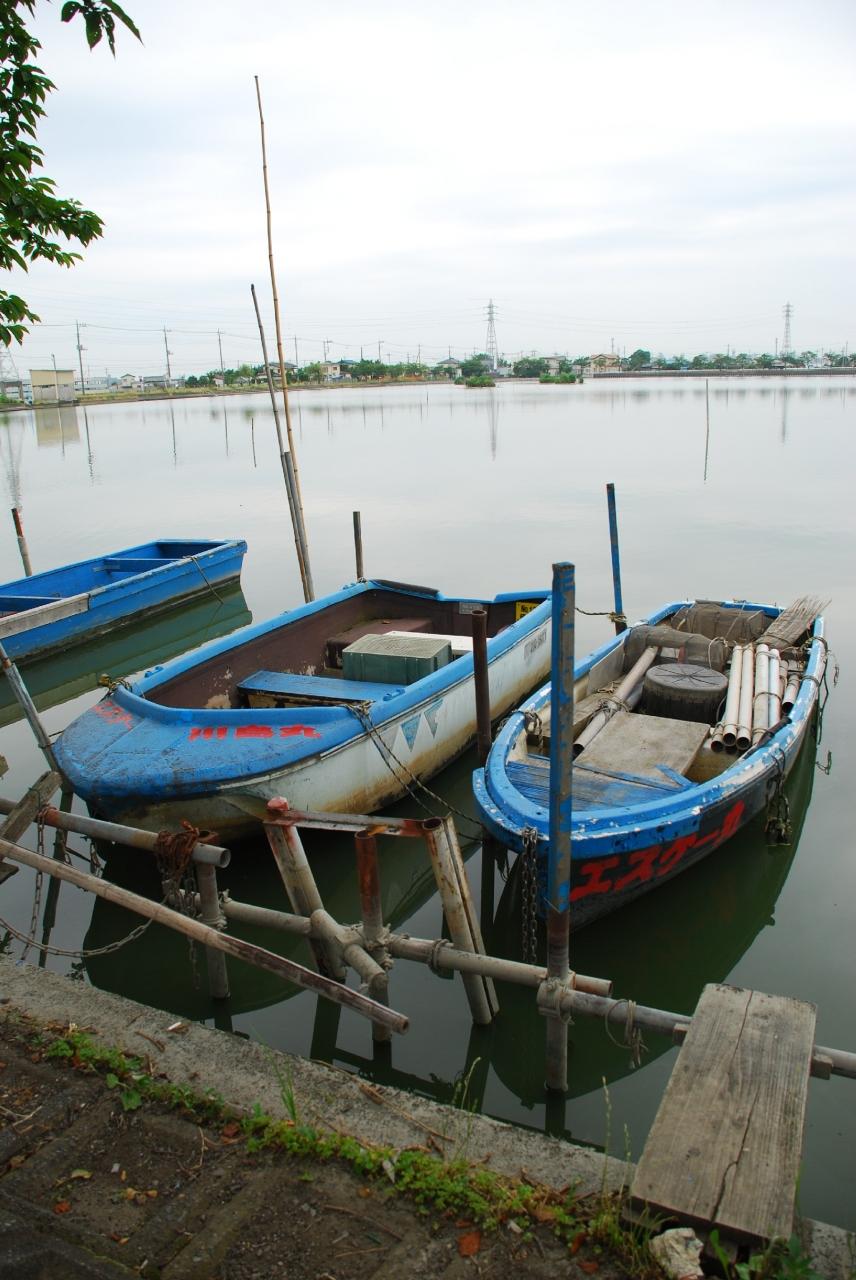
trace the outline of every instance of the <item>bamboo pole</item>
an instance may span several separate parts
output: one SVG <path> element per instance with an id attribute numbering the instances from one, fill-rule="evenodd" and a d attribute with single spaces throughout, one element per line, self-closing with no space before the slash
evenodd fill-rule
<path id="1" fill-rule="evenodd" d="M 254 76 L 259 115 L 264 189 L 265 193 L 268 251 L 276 334 L 278 359 L 280 367 L 281 387 L 289 450 L 294 460 L 295 494 L 298 510 L 303 524 L 303 505 L 294 445 L 285 371 L 278 295 L 273 255 L 271 210 L 268 177 L 265 136 L 265 129 L 260 90 L 259 77 Z"/>
<path id="2" fill-rule="evenodd" d="M 37 743 L 51 770 L 59 770 L 50 739 L 42 723 L 37 710 L 16 666 L 7 654 L 4 646 L 0 642 L 0 666 L 4 671 L 15 698 L 22 710 L 33 732 Z"/>
<path id="3" fill-rule="evenodd" d="M 314 591 L 309 563 L 308 547 L 301 509 L 298 502 L 296 488 L 296 479 L 290 452 L 284 443 L 268 357 L 264 330 L 254 285 L 250 286 L 260 336 L 266 379 L 270 396 L 276 431 L 281 465 L 287 496 L 305 601 L 314 600 Z"/>
<path id="4" fill-rule="evenodd" d="M 448 814 L 443 820 L 445 838 L 450 860 L 455 873 L 459 895 L 472 939 L 474 951 L 479 955 L 485 955 L 485 948 L 479 919 L 472 896 L 468 877 L 453 818 Z M 485 975 L 484 984 L 491 1015 L 495 1017 L 499 1011 L 499 1004 L 493 981 Z"/>
<path id="5" fill-rule="evenodd" d="M 302 988 L 312 990 L 336 1003 L 347 1007 L 402 1034 L 408 1029 L 409 1020 L 406 1016 L 388 1009 L 371 999 L 282 956 L 209 927 L 198 920 L 187 917 L 167 907 L 64 863 L 60 863 L 0 838 L 0 856 L 75 885 L 96 895 L 192 938 L 204 946 L 212 947 L 250 963 Z"/>

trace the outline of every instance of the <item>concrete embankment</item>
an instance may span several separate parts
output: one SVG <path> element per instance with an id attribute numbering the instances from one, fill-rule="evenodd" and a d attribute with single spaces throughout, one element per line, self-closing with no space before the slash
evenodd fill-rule
<path id="1" fill-rule="evenodd" d="M 421 1277 L 583 1275 L 592 1261 L 602 1280 L 629 1273 L 582 1238 L 577 1252 L 553 1237 L 550 1212 L 533 1234 L 505 1223 L 497 1231 L 481 1233 L 467 1220 L 445 1218 L 435 1205 L 426 1217 L 411 1198 L 397 1195 L 383 1177 L 367 1182 L 353 1166 L 261 1152 L 250 1155 L 222 1116 L 207 1128 L 183 1114 L 121 1105 L 122 1088 L 108 1075 L 70 1069 L 66 1062 L 31 1051 L 40 1034 L 57 1040 L 71 1027 L 108 1053 L 120 1050 L 144 1061 L 146 1076 L 201 1096 L 212 1090 L 234 1117 L 263 1113 L 286 1121 L 296 1115 L 315 1131 L 401 1152 L 426 1149 L 440 1157 L 523 1181 L 527 1187 L 572 1188 L 580 1203 L 626 1184 L 628 1166 L 583 1148 L 384 1087 L 376 1087 L 326 1065 L 296 1058 L 52 974 L 0 957 L 0 1119 L 0 1277 L 139 1275 L 192 1280 L 277 1276 L 370 1280 L 417 1274 Z M 846 1232 L 805 1222 L 802 1236 L 818 1275 L 841 1280 L 851 1275 Z"/>

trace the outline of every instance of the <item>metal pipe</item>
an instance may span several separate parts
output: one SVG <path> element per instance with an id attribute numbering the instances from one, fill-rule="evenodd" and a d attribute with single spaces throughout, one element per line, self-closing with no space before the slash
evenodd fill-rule
<path id="1" fill-rule="evenodd" d="M 575 565 L 565 562 L 553 565 L 551 627 L 552 631 L 549 832 L 547 903 L 547 984 L 566 985 L 569 975 L 570 901 L 574 708 Z M 562 1018 L 548 1017 L 546 1024 L 546 1088 L 564 1093 L 568 1083 L 567 1060 L 567 1023 Z"/>
<path id="2" fill-rule="evenodd" d="M 473 942 L 475 952 L 480 955 L 486 954 L 479 917 L 475 907 L 454 820 L 450 814 L 443 819 L 447 847 L 457 882 L 458 890 Z M 484 985 L 491 1013 L 494 1018 L 499 1011 L 499 1004 L 494 985 L 490 977 L 485 977 Z"/>
<path id="3" fill-rule="evenodd" d="M 150 851 L 156 851 L 159 837 L 153 833 L 77 814 L 68 813 L 49 805 L 40 810 L 39 818 L 42 823 L 53 828 Z M 229 865 L 231 855 L 229 849 L 212 845 L 196 843 L 191 855 L 194 862 L 223 869 Z M 0 814 L 9 814 L 15 806 L 9 801 L 0 797 Z"/>
<path id="4" fill-rule="evenodd" d="M 353 511 L 353 525 L 355 549 L 356 569 L 357 581 L 364 581 L 363 549 L 361 527 L 361 513 L 358 511 Z"/>
<path id="5" fill-rule="evenodd" d="M 738 714 L 738 721 L 735 744 L 738 751 L 745 751 L 751 745 L 754 686 L 754 669 L 755 661 L 754 648 L 751 643 L 745 647 L 741 681 Z"/>
<path id="6" fill-rule="evenodd" d="M 491 746 L 491 714 L 488 661 L 487 652 L 487 611 L 483 609 L 475 609 L 472 614 L 473 656 L 477 730 L 477 746 L 479 763 L 482 767 L 486 764 Z"/>
<path id="7" fill-rule="evenodd" d="M 721 734 L 722 742 L 725 747 L 734 747 L 736 743 L 739 712 L 740 693 L 745 649 L 743 645 L 735 645 L 732 656 L 725 707 L 722 719 L 722 729 Z"/>
<path id="8" fill-rule="evenodd" d="M 294 911 L 308 917 L 318 910 L 323 910 L 323 904 L 296 827 L 265 824 L 266 834 L 290 902 Z M 320 970 L 340 982 L 345 982 L 346 971 L 340 959 L 331 948 L 325 946 L 322 941 L 310 939 L 310 945 Z"/>
<path id="9" fill-rule="evenodd" d="M 32 576 L 33 571 L 30 560 L 27 544 L 22 525 L 19 508 L 16 506 L 12 508 L 12 515 L 18 543 L 18 546 L 26 576 Z"/>
<path id="10" fill-rule="evenodd" d="M 389 956 L 383 941 L 384 931 L 377 840 L 372 834 L 358 832 L 355 836 L 356 861 L 364 946 L 377 961 L 381 974 L 372 985 L 372 994 L 383 1003 L 387 1003 Z M 385 1029 L 372 1025 L 373 1040 L 377 1043 L 386 1041 L 389 1037 Z"/>
<path id="11" fill-rule="evenodd" d="M 200 917 L 204 924 L 216 930 L 223 930 L 225 926 L 225 918 L 221 912 L 215 867 L 209 864 L 201 863 L 195 869 L 201 910 Z M 230 993 L 225 953 L 210 947 L 206 947 L 206 955 L 210 993 L 213 999 L 227 999 Z"/>
<path id="12" fill-rule="evenodd" d="M 161 904 L 119 887 L 67 864 L 40 855 L 0 838 L 0 856 L 75 885 L 186 935 L 203 945 L 213 947 L 257 966 L 289 982 L 322 995 L 402 1034 L 409 1028 L 409 1018 L 390 1010 L 364 995 L 272 952 L 204 925 L 201 921 L 187 917 Z"/>
<path id="13" fill-rule="evenodd" d="M 755 688 L 753 700 L 752 735 L 752 745 L 756 745 L 769 726 L 768 716 L 769 696 L 769 650 L 766 644 L 761 643 L 756 647 L 755 664 Z"/>
<path id="14" fill-rule="evenodd" d="M 363 947 L 360 929 L 348 929 L 340 924 L 324 909 L 313 912 L 310 922 L 314 934 L 322 938 L 331 950 L 338 950 L 347 964 L 354 970 L 373 993 L 375 984 L 386 976 L 384 971 Z"/>
<path id="15" fill-rule="evenodd" d="M 789 669 L 787 679 L 785 690 L 783 695 L 781 708 L 783 716 L 789 714 L 793 708 L 798 694 L 801 681 L 801 673 L 797 670 Z"/>
<path id="16" fill-rule="evenodd" d="M 444 913 L 453 942 L 459 950 L 475 952 L 476 948 L 461 898 L 457 878 L 449 855 L 444 824 L 440 818 L 427 819 L 424 825 L 426 842 Z M 489 1025 L 493 1019 L 484 981 L 479 975 L 463 974 L 463 981 L 473 1021 L 479 1025 Z"/>
<path id="17" fill-rule="evenodd" d="M 614 692 L 606 698 L 602 707 L 592 718 L 573 744 L 573 755 L 578 756 L 610 719 L 630 702 L 641 688 L 644 675 L 653 663 L 659 650 L 653 646 L 645 650 Z"/>
<path id="18" fill-rule="evenodd" d="M 619 545 L 614 483 L 608 483 L 606 487 L 608 508 L 614 596 L 615 632 L 619 634 L 628 628 L 623 611 L 620 571 Z"/>

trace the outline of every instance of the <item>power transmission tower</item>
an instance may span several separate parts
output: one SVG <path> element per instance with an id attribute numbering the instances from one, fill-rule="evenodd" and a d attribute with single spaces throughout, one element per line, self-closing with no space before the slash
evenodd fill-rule
<path id="1" fill-rule="evenodd" d="M 498 365 L 498 348 L 495 323 L 496 308 L 491 298 L 486 310 L 487 318 L 487 332 L 486 337 L 485 350 L 490 360 L 490 369 L 495 370 Z"/>
<path id="2" fill-rule="evenodd" d="M 791 318 L 793 311 L 792 303 L 787 302 L 784 307 L 783 311 L 784 319 L 784 331 L 781 352 L 783 356 L 791 353 Z"/>
<path id="3" fill-rule="evenodd" d="M 8 382 L 20 382 L 19 373 L 7 347 L 0 344 L 0 384 L 4 384 Z"/>

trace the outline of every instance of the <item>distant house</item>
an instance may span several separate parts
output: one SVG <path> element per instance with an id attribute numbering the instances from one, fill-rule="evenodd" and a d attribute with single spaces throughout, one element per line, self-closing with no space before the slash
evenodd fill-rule
<path id="1" fill-rule="evenodd" d="M 554 377 L 559 375 L 564 358 L 557 355 L 544 357 L 546 368 L 546 373 L 550 376 Z"/>
<path id="2" fill-rule="evenodd" d="M 75 401 L 75 379 L 73 370 L 56 370 L 52 368 L 48 370 L 30 370 L 30 378 L 32 390 L 32 403 L 36 405 L 48 403 L 70 403 Z"/>
<path id="3" fill-rule="evenodd" d="M 434 372 L 453 380 L 461 375 L 461 362 L 454 358 L 450 357 L 434 365 Z"/>
<path id="4" fill-rule="evenodd" d="M 328 382 L 339 379 L 342 375 L 341 365 L 339 362 L 327 361 L 322 361 L 319 365 L 320 376 L 322 381 Z"/>
<path id="5" fill-rule="evenodd" d="M 0 382 L 0 397 L 10 400 L 24 401 L 24 387 L 22 379 L 12 378 L 3 378 Z"/>
<path id="6" fill-rule="evenodd" d="M 270 361 L 268 366 L 272 382 L 278 387 L 281 381 L 280 374 L 280 366 L 278 361 Z M 296 371 L 297 367 L 293 362 L 283 361 L 287 381 L 291 378 Z M 266 384 L 267 376 L 262 365 L 259 380 Z"/>
<path id="7" fill-rule="evenodd" d="M 142 377 L 142 390 L 166 389 L 167 385 L 167 380 L 164 374 L 158 375 L 146 375 Z"/>
<path id="8" fill-rule="evenodd" d="M 597 370 L 612 370 L 620 368 L 620 357 L 614 353 L 601 353 L 590 357 L 590 363 L 593 368 Z"/>
<path id="9" fill-rule="evenodd" d="M 120 376 L 118 380 L 118 388 L 120 391 L 137 390 L 139 386 L 139 379 L 136 375 L 129 373 Z"/>

